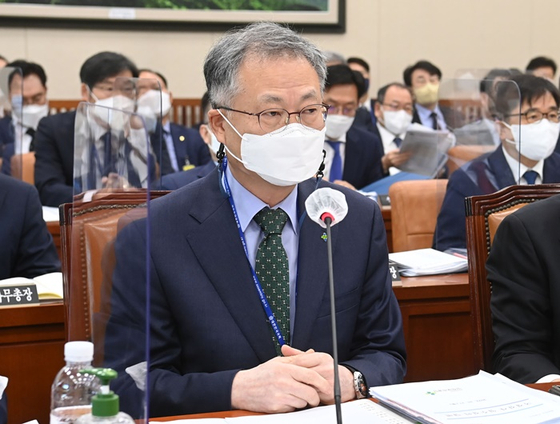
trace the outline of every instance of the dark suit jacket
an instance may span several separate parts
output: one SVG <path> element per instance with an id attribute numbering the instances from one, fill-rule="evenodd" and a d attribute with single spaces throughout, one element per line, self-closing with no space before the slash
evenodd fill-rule
<path id="1" fill-rule="evenodd" d="M 353 125 L 347 133 L 346 138 L 345 154 L 343 174 L 343 179 L 351 184 L 358 189 L 360 189 L 383 177 L 383 170 L 381 161 L 383 154 L 383 149 L 381 143 L 376 138 L 375 134 L 357 126 Z"/>
<path id="2" fill-rule="evenodd" d="M 213 171 L 217 167 L 212 160 L 206 164 L 201 166 L 198 166 L 192 169 L 185 171 L 178 172 L 166 175 L 161 178 L 161 185 L 159 188 L 163 190 L 174 190 L 182 187 L 186 185 L 199 179 L 204 177 Z"/>
<path id="3" fill-rule="evenodd" d="M 8 176 L 0 175 L 0 241 L 0 279 L 18 276 L 30 278 L 50 272 L 60 271 L 60 263 L 50 234 L 42 217 L 42 211 L 37 192 L 33 186 Z"/>
<path id="4" fill-rule="evenodd" d="M 44 117 L 39 124 L 35 136 L 35 185 L 38 189 L 42 204 L 56 207 L 63 203 L 71 202 L 73 194 L 74 127 L 76 111 Z"/>
<path id="5" fill-rule="evenodd" d="M 252 368 L 276 356 L 270 328 L 253 284 L 249 264 L 242 246 L 230 203 L 221 190 L 217 170 L 207 176 L 152 202 L 150 207 L 151 239 L 150 263 L 151 335 L 150 390 L 151 416 L 158 416 L 231 409 L 231 387 L 238 370 Z M 326 183 L 321 184 L 344 192 L 349 206 L 348 217 L 333 228 L 334 271 L 335 275 L 339 357 L 341 362 L 361 371 L 371 386 L 401 382 L 405 371 L 405 351 L 399 307 L 392 290 L 388 267 L 386 236 L 380 210 L 376 203 L 355 192 Z M 128 225 L 118 236 L 111 308 L 112 315 L 106 332 L 106 365 L 118 370 L 121 377 L 112 387 L 121 397 L 121 409 L 137 415 L 139 405 L 133 405 L 136 386 L 123 370 L 127 366 L 144 361 L 145 297 L 141 286 L 145 278 L 145 219 Z M 293 347 L 332 353 L 326 243 L 321 239 L 325 229 L 305 217 L 299 234 L 297 308 L 292 339 Z M 298 204 L 300 213 L 305 210 L 304 201 L 315 188 L 315 181 L 309 180 L 298 185 Z"/>
<path id="6" fill-rule="evenodd" d="M 487 264 L 488 278 L 493 284 L 491 307 L 496 344 L 492 362 L 493 370 L 521 383 L 533 383 L 547 374 L 560 374 L 560 315 L 557 310 L 560 305 L 560 263 L 559 259 L 560 245 L 560 195 L 551 198 L 528 205 L 506 218 L 498 228 Z"/>
<path id="7" fill-rule="evenodd" d="M 508 165 L 501 146 L 493 152 L 475 159 L 453 173 L 448 182 L 447 189 L 437 221 L 434 237 L 434 248 L 443 251 L 450 248 L 466 248 L 466 231 L 464 201 L 465 197 L 490 193 L 517 183 Z M 551 183 L 560 182 L 560 154 L 554 153 L 544 161 L 543 176 L 543 183 Z M 492 190 L 484 189 L 484 183 L 480 180 L 485 177 L 492 186 Z M 477 169 L 480 163 L 485 170 L 482 176 Z"/>
<path id="8" fill-rule="evenodd" d="M 206 164 L 211 160 L 207 145 L 205 144 L 198 131 L 174 123 L 170 123 L 170 131 L 180 172 L 184 166 L 190 164 L 190 165 L 199 166 Z M 161 163 L 162 149 L 158 135 L 158 128 L 152 136 L 152 145 L 159 163 Z"/>
<path id="9" fill-rule="evenodd" d="M 10 115 L 0 118 L 0 146 L 12 143 L 14 142 L 14 130 L 12 124 L 12 119 Z"/>
<path id="10" fill-rule="evenodd" d="M 376 124 L 377 120 L 374 114 L 364 107 L 359 107 L 356 112 L 354 124 L 363 128 L 371 132 L 376 132 Z M 374 108 L 375 100 L 371 99 L 371 106 L 373 112 Z"/>
<path id="11" fill-rule="evenodd" d="M 1 173 L 5 175 L 11 175 L 11 159 L 12 157 L 15 153 L 15 143 L 10 143 L 3 146 L 3 150 L 1 156 L 2 156 L 2 160 Z"/>

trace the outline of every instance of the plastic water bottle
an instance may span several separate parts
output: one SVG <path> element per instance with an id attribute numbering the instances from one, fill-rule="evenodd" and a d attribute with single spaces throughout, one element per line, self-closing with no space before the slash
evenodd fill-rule
<path id="1" fill-rule="evenodd" d="M 99 389 L 100 383 L 97 377 L 91 374 L 84 373 L 80 372 L 85 369 L 90 369 L 92 365 L 94 347 L 92 343 L 88 342 L 76 341 L 78 342 L 66 342 L 64 350 L 66 366 L 61 369 L 55 378 L 52 386 L 51 395 L 51 403 L 50 424 L 72 424 L 81 416 L 91 412 L 91 405 L 92 397 Z"/>

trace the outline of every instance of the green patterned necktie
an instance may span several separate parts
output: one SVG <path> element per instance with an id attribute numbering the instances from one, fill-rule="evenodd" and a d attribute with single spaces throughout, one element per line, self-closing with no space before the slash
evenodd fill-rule
<path id="1" fill-rule="evenodd" d="M 282 244 L 282 230 L 288 218 L 286 212 L 279 208 L 275 209 L 264 208 L 255 215 L 254 219 L 261 228 L 264 234 L 264 238 L 258 248 L 255 265 L 255 271 L 286 343 L 289 343 L 290 317 L 289 276 L 289 267 L 287 254 Z M 272 331 L 274 343 L 278 354 L 280 354 L 280 346 L 276 337 Z"/>

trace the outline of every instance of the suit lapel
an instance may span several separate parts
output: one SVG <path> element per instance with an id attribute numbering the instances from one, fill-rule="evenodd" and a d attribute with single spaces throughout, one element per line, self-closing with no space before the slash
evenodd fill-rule
<path id="1" fill-rule="evenodd" d="M 262 342 L 271 340 L 270 328 L 268 324 L 255 288 L 249 266 L 240 238 L 229 201 L 220 191 L 218 180 L 218 172 L 212 172 L 205 181 L 200 191 L 200 195 L 189 214 L 199 223 L 187 236 L 187 240 L 199 262 L 230 313 L 232 318 L 245 336 L 260 361 L 264 362 L 276 355 L 273 343 Z"/>
<path id="2" fill-rule="evenodd" d="M 309 348 L 313 329 L 313 323 L 316 319 L 323 300 L 328 297 L 328 274 L 327 245 L 322 236 L 327 231 L 306 216 L 303 223 L 299 237 L 297 289 L 296 311 L 292 343 L 294 347 Z M 298 211 L 302 214 L 305 210 L 304 202 L 314 189 L 314 181 L 309 180 L 300 184 L 298 190 Z M 335 246 L 337 231 L 338 226 L 332 227 L 333 251 Z"/>
<path id="3" fill-rule="evenodd" d="M 488 162 L 493 174 L 494 174 L 499 189 L 516 184 L 516 181 L 513 175 L 505 157 L 501 145 L 497 150 L 488 157 Z"/>

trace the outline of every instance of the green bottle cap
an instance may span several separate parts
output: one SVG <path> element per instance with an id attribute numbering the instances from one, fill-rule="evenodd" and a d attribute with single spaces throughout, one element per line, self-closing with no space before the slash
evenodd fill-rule
<path id="1" fill-rule="evenodd" d="M 116 416 L 119 412 L 119 396 L 109 389 L 110 381 L 116 378 L 118 374 L 115 370 L 107 368 L 92 368 L 83 371 L 83 373 L 93 374 L 98 377 L 101 383 L 100 393 L 92 397 L 92 415 L 98 417 L 105 417 Z"/>

